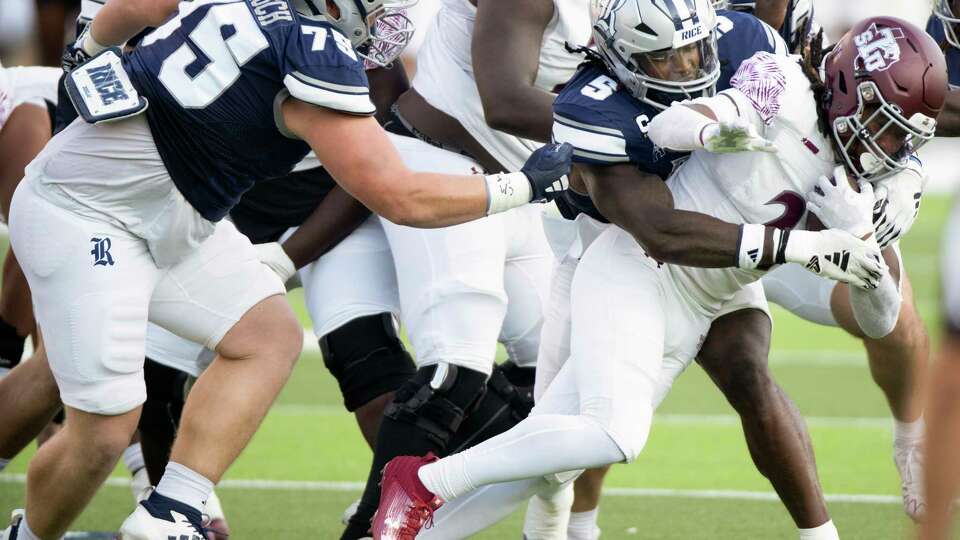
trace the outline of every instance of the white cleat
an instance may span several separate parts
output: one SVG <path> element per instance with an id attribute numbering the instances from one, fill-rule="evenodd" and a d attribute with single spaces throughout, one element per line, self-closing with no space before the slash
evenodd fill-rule
<path id="1" fill-rule="evenodd" d="M 148 499 L 140 503 L 132 514 L 125 520 L 120 529 L 119 540 L 167 540 L 171 538 L 179 540 L 208 540 L 205 534 L 205 530 L 202 526 L 200 513 L 186 505 L 154 493 Z"/>
<path id="2" fill-rule="evenodd" d="M 924 454 L 922 446 L 922 440 L 894 440 L 894 460 L 901 478 L 902 495 L 905 512 L 913 521 L 921 521 L 925 510 L 924 487 L 923 482 Z"/>
<path id="3" fill-rule="evenodd" d="M 0 540 L 16 540 L 18 536 L 18 532 L 20 524 L 23 519 L 24 513 L 24 509 L 17 509 L 12 511 L 10 525 L 0 533 Z"/>

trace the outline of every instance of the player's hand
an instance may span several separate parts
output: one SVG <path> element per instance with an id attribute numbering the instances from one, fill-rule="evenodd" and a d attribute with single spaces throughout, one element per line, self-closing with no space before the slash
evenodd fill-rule
<path id="1" fill-rule="evenodd" d="M 536 150 L 527 160 L 521 170 L 530 182 L 532 198 L 530 202 L 550 202 L 569 186 L 568 176 L 572 167 L 573 146 L 568 143 L 562 144 L 548 144 Z"/>
<path id="2" fill-rule="evenodd" d="M 753 125 L 740 121 L 722 122 L 711 124 L 704 128 L 701 139 L 706 150 L 713 153 L 731 153 L 757 151 L 776 153 L 777 149 L 772 142 L 762 137 Z"/>
<path id="3" fill-rule="evenodd" d="M 790 232 L 785 250 L 785 261 L 803 265 L 807 270 L 824 277 L 870 290 L 877 287 L 882 276 L 888 269 L 880 254 L 880 249 L 872 235 L 865 241 L 845 231 L 837 229 L 827 229 L 818 232 L 795 230 Z"/>
<path id="4" fill-rule="evenodd" d="M 285 285 L 296 273 L 296 267 L 279 242 L 269 242 L 254 245 L 259 260 L 277 274 L 277 275 Z"/>
<path id="5" fill-rule="evenodd" d="M 881 248 L 885 248 L 898 240 L 909 231 L 918 216 L 922 198 L 923 178 L 913 170 L 907 170 L 877 182 L 874 189 L 875 201 L 873 209 L 873 224 L 877 240 Z"/>
<path id="6" fill-rule="evenodd" d="M 65 73 L 69 73 L 79 66 L 91 59 L 92 57 L 108 48 L 95 42 L 90 35 L 90 29 L 93 24 L 87 24 L 83 29 L 74 42 L 68 45 L 65 49 L 61 59 L 61 66 Z"/>
<path id="7" fill-rule="evenodd" d="M 807 207 L 828 228 L 845 230 L 858 238 L 863 238 L 873 233 L 874 229 L 872 221 L 874 202 L 874 190 L 870 183 L 861 181 L 858 185 L 860 192 L 856 191 L 850 186 L 844 166 L 837 166 L 834 171 L 832 177 L 821 176 L 816 183 L 815 188 L 807 194 Z"/>

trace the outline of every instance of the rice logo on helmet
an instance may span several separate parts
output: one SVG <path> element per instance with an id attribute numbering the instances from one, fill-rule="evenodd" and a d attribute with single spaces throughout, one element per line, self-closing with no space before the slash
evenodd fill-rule
<path id="1" fill-rule="evenodd" d="M 867 30 L 856 36 L 854 40 L 859 52 L 859 58 L 863 61 L 864 67 L 869 72 L 886 70 L 891 66 L 899 61 L 901 55 L 900 46 L 896 41 L 905 37 L 902 29 L 897 27 L 889 27 L 879 28 L 873 23 Z"/>

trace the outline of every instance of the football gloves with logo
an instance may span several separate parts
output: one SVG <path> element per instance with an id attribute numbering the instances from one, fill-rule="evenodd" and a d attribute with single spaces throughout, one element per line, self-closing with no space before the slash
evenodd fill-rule
<path id="1" fill-rule="evenodd" d="M 888 270 L 880 254 L 880 249 L 872 236 L 865 241 L 839 229 L 827 229 L 818 232 L 795 230 L 784 230 L 778 244 L 785 243 L 778 251 L 781 255 L 776 262 L 791 262 L 803 265 L 807 270 L 824 277 L 843 282 L 865 289 L 875 289 L 881 278 Z"/>
<path id="2" fill-rule="evenodd" d="M 753 125 L 737 120 L 738 121 L 711 123 L 704 127 L 700 135 L 705 150 L 714 153 L 731 153 L 757 151 L 776 153 L 777 149 L 772 142 L 762 137 Z"/>
<path id="3" fill-rule="evenodd" d="M 883 179 L 877 182 L 874 189 L 875 201 L 873 209 L 873 223 L 877 240 L 881 248 L 885 248 L 898 240 L 909 231 L 918 216 L 922 198 L 923 184 L 923 178 L 913 170 L 908 169 L 895 175 Z"/>
<path id="4" fill-rule="evenodd" d="M 90 34 L 90 29 L 93 24 L 87 24 L 74 42 L 68 45 L 65 49 L 61 59 L 61 66 L 64 72 L 68 73 L 89 60 L 94 56 L 109 47 L 100 44 L 95 41 Z"/>
<path id="5" fill-rule="evenodd" d="M 832 177 L 821 176 L 816 183 L 814 189 L 807 194 L 807 207 L 827 228 L 843 230 L 858 238 L 864 238 L 875 232 L 872 221 L 875 198 L 873 187 L 870 183 L 863 181 L 858 182 L 859 192 L 855 191 L 850 185 L 844 166 L 837 166 L 834 170 Z"/>
<path id="6" fill-rule="evenodd" d="M 520 171 L 527 177 L 531 187 L 531 197 L 530 202 L 548 202 L 554 200 L 560 193 L 568 188 L 569 182 L 568 177 L 570 173 L 573 153 L 573 147 L 568 143 L 548 144 L 533 152 Z"/>

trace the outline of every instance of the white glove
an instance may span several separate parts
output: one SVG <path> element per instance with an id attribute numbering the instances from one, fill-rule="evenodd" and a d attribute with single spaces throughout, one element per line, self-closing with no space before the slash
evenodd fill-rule
<path id="1" fill-rule="evenodd" d="M 816 183 L 815 188 L 807 194 L 807 207 L 827 228 L 843 230 L 858 238 L 863 238 L 875 232 L 872 220 L 875 200 L 873 186 L 867 182 L 859 182 L 859 193 L 850 186 L 844 166 L 837 166 L 834 171 L 832 179 L 822 175 Z"/>
<path id="2" fill-rule="evenodd" d="M 296 273 L 295 265 L 283 249 L 280 243 L 276 242 L 269 242 L 254 245 L 259 260 L 277 274 L 282 283 L 286 284 L 289 279 Z"/>
<path id="3" fill-rule="evenodd" d="M 877 182 L 874 189 L 875 203 L 873 210 L 873 224 L 879 245 L 884 248 L 898 240 L 909 231 L 918 216 L 921 202 L 923 187 L 923 177 L 911 168 Z"/>
<path id="4" fill-rule="evenodd" d="M 790 231 L 784 253 L 785 261 L 803 265 L 807 270 L 824 277 L 857 286 L 864 289 L 875 289 L 881 278 L 888 270 L 880 254 L 880 249 L 872 236 L 865 241 L 839 229 L 828 229 L 817 232 L 796 230 Z"/>
<path id="5" fill-rule="evenodd" d="M 710 124 L 703 128 L 701 136 L 704 149 L 713 153 L 731 153 L 751 151 L 759 151 L 776 153 L 777 151 L 772 142 L 762 137 L 754 126 L 740 120 Z"/>

